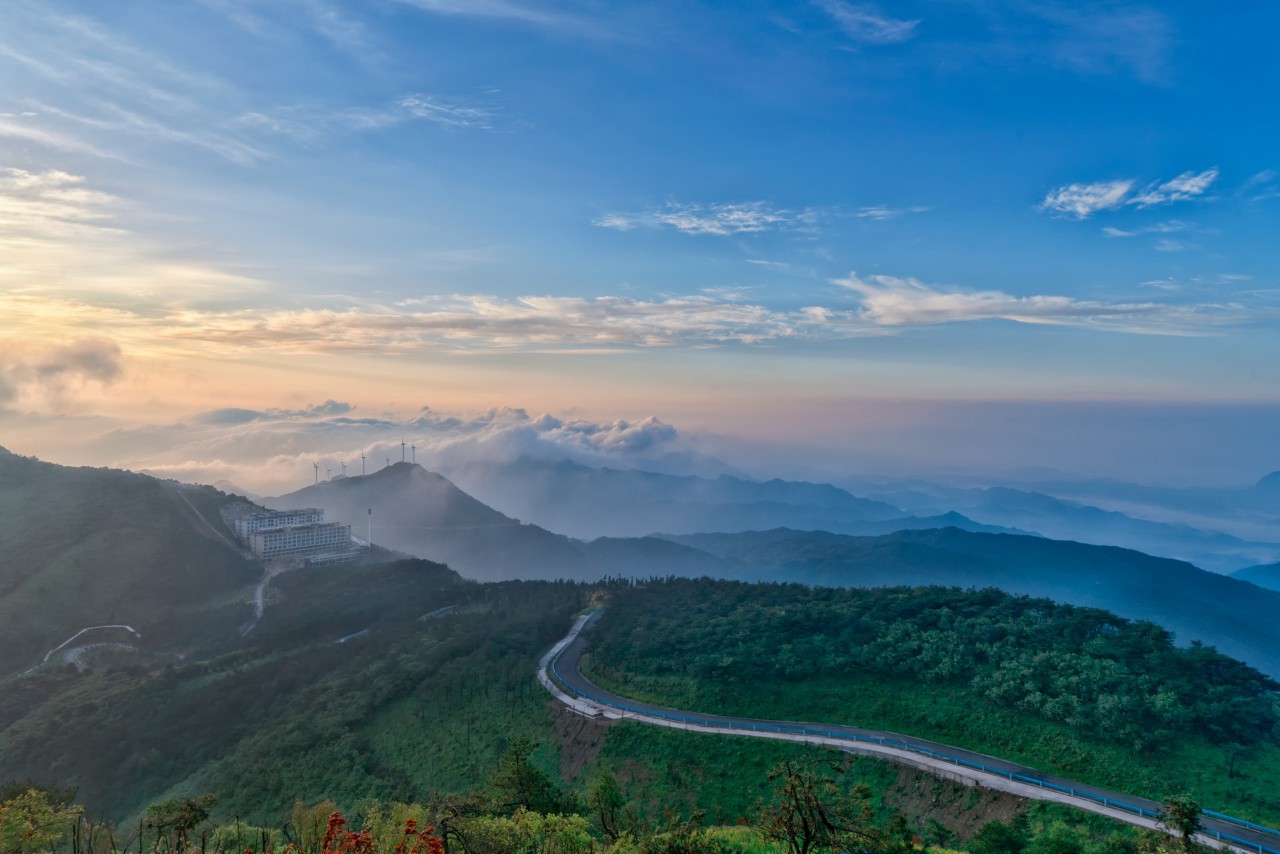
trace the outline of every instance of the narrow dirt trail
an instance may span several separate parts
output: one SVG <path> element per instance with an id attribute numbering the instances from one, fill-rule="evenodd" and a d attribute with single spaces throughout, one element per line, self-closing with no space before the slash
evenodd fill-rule
<path id="1" fill-rule="evenodd" d="M 268 561 L 264 567 L 263 576 L 254 589 L 252 600 L 254 608 L 254 618 L 240 630 L 241 637 L 247 636 L 256 626 L 262 618 L 265 610 L 265 594 L 267 586 L 273 578 L 279 575 L 302 567 L 304 562 L 294 559 Z"/>

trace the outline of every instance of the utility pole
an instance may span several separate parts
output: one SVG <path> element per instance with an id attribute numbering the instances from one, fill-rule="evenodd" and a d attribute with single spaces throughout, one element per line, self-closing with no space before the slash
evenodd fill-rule
<path id="1" fill-rule="evenodd" d="M 367 541 L 370 548 L 372 547 L 372 509 L 370 505 L 368 509 L 368 522 Z"/>

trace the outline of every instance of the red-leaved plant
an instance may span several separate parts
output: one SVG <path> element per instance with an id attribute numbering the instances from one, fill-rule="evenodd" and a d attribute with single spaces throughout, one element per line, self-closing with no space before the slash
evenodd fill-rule
<path id="1" fill-rule="evenodd" d="M 348 823 L 341 813 L 335 811 L 330 815 L 327 829 L 322 844 L 322 854 L 374 854 L 373 842 L 368 830 L 352 831 L 344 829 Z M 444 854 L 443 840 L 433 835 L 436 826 L 429 825 L 419 831 L 417 820 L 411 817 L 406 822 L 401 840 L 394 848 L 392 854 Z"/>

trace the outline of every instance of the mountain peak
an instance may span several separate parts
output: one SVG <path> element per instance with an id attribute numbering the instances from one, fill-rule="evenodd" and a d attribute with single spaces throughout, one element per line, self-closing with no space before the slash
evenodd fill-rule
<path id="1" fill-rule="evenodd" d="M 476 500 L 443 476 L 415 463 L 397 462 L 364 476 L 357 475 L 328 480 L 263 502 L 274 509 L 293 509 L 303 506 L 321 507 L 333 518 L 355 524 L 364 521 L 370 510 L 386 524 L 396 524 L 406 529 L 440 529 L 518 525 L 517 521 L 506 516 Z"/>

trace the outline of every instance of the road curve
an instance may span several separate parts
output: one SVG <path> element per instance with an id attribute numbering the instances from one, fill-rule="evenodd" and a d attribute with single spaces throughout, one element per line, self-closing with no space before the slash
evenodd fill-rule
<path id="1" fill-rule="evenodd" d="M 569 633 L 540 660 L 538 679 L 551 693 L 577 713 L 590 717 L 623 718 L 650 724 L 690 730 L 819 744 L 850 752 L 871 755 L 971 785 L 976 784 L 1033 799 L 1056 801 L 1147 828 L 1160 829 L 1157 819 L 1160 803 L 1056 777 L 1006 760 L 902 734 L 842 725 L 755 719 L 685 711 L 648 704 L 608 692 L 587 680 L 580 672 L 580 660 L 588 642 L 588 633 L 602 613 L 602 609 L 580 617 Z M 1260 854 L 1280 854 L 1280 831 L 1206 810 L 1200 841 L 1213 846 Z"/>

